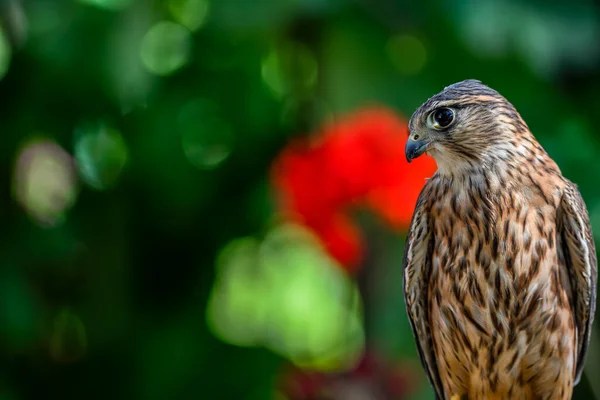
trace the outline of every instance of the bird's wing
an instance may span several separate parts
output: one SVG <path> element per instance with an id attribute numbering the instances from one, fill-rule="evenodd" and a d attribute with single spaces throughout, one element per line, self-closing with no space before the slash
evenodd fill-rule
<path id="1" fill-rule="evenodd" d="M 421 361 L 433 386 L 438 399 L 443 399 L 443 389 L 438 372 L 430 330 L 428 300 L 428 286 L 433 238 L 430 230 L 428 214 L 424 206 L 426 194 L 424 188 L 419 197 L 407 236 L 403 263 L 404 293 L 407 312 Z"/>
<path id="2" fill-rule="evenodd" d="M 574 301 L 575 321 L 577 329 L 578 356 L 576 369 L 575 384 L 579 383 L 589 342 L 596 304 L 597 268 L 597 257 L 588 214 L 585 204 L 576 186 L 569 181 L 562 196 L 559 212 L 559 224 L 563 241 L 563 252 L 565 257 L 573 292 Z"/>

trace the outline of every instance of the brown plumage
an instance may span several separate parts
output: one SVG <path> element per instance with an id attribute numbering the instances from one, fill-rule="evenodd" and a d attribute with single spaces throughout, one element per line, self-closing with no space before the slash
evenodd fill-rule
<path id="1" fill-rule="evenodd" d="M 422 362 L 439 399 L 569 399 L 581 375 L 595 309 L 597 269 L 596 253 L 587 211 L 577 187 L 563 176 L 555 163 L 535 139 L 514 107 L 496 91 L 475 80 L 467 80 L 448 87 L 424 103 L 412 116 L 406 152 L 408 161 L 426 152 L 435 158 L 439 170 L 426 184 L 419 198 L 408 235 L 404 263 L 404 287 L 407 310 Z"/>

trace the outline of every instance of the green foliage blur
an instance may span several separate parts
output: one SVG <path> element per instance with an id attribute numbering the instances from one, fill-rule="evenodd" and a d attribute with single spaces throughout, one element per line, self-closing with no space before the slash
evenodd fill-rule
<path id="1" fill-rule="evenodd" d="M 294 253 L 272 253 L 270 268 L 288 268 L 268 285 L 286 288 L 271 297 L 261 297 L 266 286 L 249 287 L 246 279 L 236 284 L 230 309 L 250 317 L 243 325 L 248 331 L 237 330 L 222 316 L 219 265 L 232 242 L 262 249 L 258 238 L 270 237 L 277 205 L 268 180 L 272 161 L 290 139 L 315 132 L 321 124 L 371 104 L 384 104 L 407 118 L 426 99 L 451 83 L 475 77 L 503 93 L 515 106 L 566 176 L 578 184 L 588 206 L 595 233 L 600 236 L 600 137 L 597 130 L 600 84 L 600 12 L 598 2 L 490 0 L 479 1 L 439 0 L 428 2 L 392 0 L 4 0 L 0 2 L 0 179 L 3 189 L 0 201 L 0 399 L 291 399 L 278 384 L 290 363 L 323 367 L 329 364 L 298 343 L 323 344 L 323 325 L 332 332 L 334 310 L 331 290 L 349 300 L 347 320 L 336 329 L 348 335 L 347 349 L 365 348 L 411 368 L 419 386 L 404 397 L 429 400 L 434 397 L 424 377 L 404 311 L 400 276 L 404 232 L 392 232 L 368 215 L 359 215 L 370 248 L 355 287 L 337 272 L 322 272 L 296 266 L 332 262 L 308 245 L 294 247 Z M 575 394 L 582 399 L 599 395 L 600 341 L 595 330 L 586 375 Z M 278 341 L 273 340 L 274 328 L 258 333 L 261 312 L 245 307 L 258 300 L 282 317 Z M 321 318 L 312 325 L 297 321 L 282 304 L 292 305 L 306 320 Z M 355 390 L 355 399 L 382 399 L 378 394 Z M 349 398 L 331 390 L 326 398 Z M 355 289 L 360 288 L 361 306 L 357 305 Z"/>

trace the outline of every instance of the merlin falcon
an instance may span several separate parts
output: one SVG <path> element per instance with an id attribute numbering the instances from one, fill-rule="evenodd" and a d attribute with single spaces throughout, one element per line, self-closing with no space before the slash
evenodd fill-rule
<path id="1" fill-rule="evenodd" d="M 447 87 L 420 106 L 410 119 L 406 155 L 408 162 L 426 153 L 436 160 L 438 170 L 426 183 L 418 199 L 407 238 L 403 267 L 405 302 L 420 357 L 438 399 L 570 399 L 574 387 L 580 379 L 588 346 L 596 302 L 597 258 L 587 210 L 578 188 L 561 174 L 560 169 L 536 140 L 514 106 L 496 91 L 476 80 L 466 80 Z"/>

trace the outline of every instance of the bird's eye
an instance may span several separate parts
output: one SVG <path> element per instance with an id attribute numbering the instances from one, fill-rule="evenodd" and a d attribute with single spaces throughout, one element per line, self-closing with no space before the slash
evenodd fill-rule
<path id="1" fill-rule="evenodd" d="M 438 130 L 446 128 L 451 125 L 455 118 L 454 111 L 448 108 L 439 108 L 432 113 L 431 116 L 433 128 Z"/>

